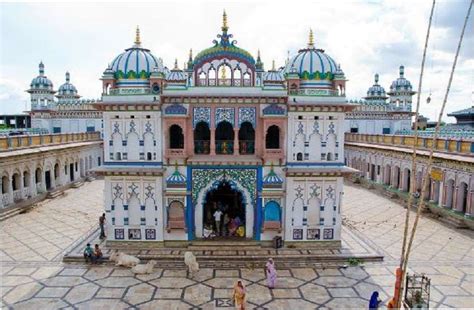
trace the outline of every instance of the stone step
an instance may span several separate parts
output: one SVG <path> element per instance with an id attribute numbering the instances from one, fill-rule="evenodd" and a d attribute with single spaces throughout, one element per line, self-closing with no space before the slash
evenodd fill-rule
<path id="1" fill-rule="evenodd" d="M 86 179 L 87 182 L 91 182 L 97 179 L 93 176 L 87 176 Z"/>
<path id="2" fill-rule="evenodd" d="M 4 212 L 0 213 L 0 222 L 12 217 L 20 213 L 23 210 L 20 208 L 13 208 L 11 209 L 5 210 Z"/>
<path id="3" fill-rule="evenodd" d="M 84 182 L 82 181 L 77 181 L 73 183 L 72 183 L 71 187 L 74 188 L 78 188 L 82 186 L 83 184 L 84 186 Z"/>
<path id="4" fill-rule="evenodd" d="M 64 194 L 64 190 L 60 189 L 57 190 L 49 191 L 47 195 L 48 200 L 49 199 L 52 199 L 62 195 Z"/>

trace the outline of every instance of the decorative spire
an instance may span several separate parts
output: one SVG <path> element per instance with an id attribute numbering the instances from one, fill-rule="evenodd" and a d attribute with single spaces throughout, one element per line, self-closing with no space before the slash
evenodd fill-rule
<path id="1" fill-rule="evenodd" d="M 136 32 L 135 43 L 134 41 L 135 45 L 139 46 L 141 45 L 140 32 L 139 26 L 137 24 Z"/>
<path id="2" fill-rule="evenodd" d="M 70 81 L 70 73 L 68 72 L 67 71 L 65 75 L 66 77 L 66 82 L 69 83 Z"/>
<path id="3" fill-rule="evenodd" d="M 221 28 L 223 32 L 226 32 L 228 29 L 227 19 L 227 15 L 225 10 L 224 8 L 223 15 L 223 21 L 222 28 Z"/>
<path id="4" fill-rule="evenodd" d="M 261 58 L 260 53 L 260 49 L 258 49 L 257 56 L 257 60 L 260 60 L 260 56 Z"/>
<path id="5" fill-rule="evenodd" d="M 44 65 L 42 61 L 41 61 L 39 65 L 39 73 L 42 77 L 44 74 Z"/>
<path id="6" fill-rule="evenodd" d="M 275 60 L 272 60 L 272 71 L 276 71 L 275 62 Z"/>
<path id="7" fill-rule="evenodd" d="M 189 61 L 192 61 L 193 58 L 192 47 L 189 52 Z"/>
<path id="8" fill-rule="evenodd" d="M 179 70 L 178 65 L 177 57 L 176 59 L 175 57 L 174 70 Z"/>
<path id="9" fill-rule="evenodd" d="M 400 78 L 403 78 L 404 76 L 404 67 L 402 64 L 399 69 Z"/>
<path id="10" fill-rule="evenodd" d="M 314 37 L 312 29 L 310 27 L 309 37 L 308 48 L 314 48 Z"/>
<path id="11" fill-rule="evenodd" d="M 263 64 L 261 60 L 260 52 L 259 48 L 257 52 L 256 68 L 260 70 L 263 70 Z"/>
<path id="12" fill-rule="evenodd" d="M 379 75 L 377 72 L 375 75 L 375 84 L 378 84 L 379 79 Z"/>

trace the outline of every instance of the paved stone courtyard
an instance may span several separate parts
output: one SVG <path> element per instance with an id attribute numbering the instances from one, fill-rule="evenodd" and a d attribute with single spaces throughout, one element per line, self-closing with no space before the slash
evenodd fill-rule
<path id="1" fill-rule="evenodd" d="M 385 262 L 366 264 L 362 267 L 336 268 L 293 268 L 279 269 L 278 287 L 271 291 L 265 287 L 263 268 L 202 269 L 194 279 L 187 279 L 185 270 L 178 269 L 156 269 L 152 275 L 135 276 L 127 269 L 114 267 L 110 265 L 98 266 L 61 263 L 62 253 L 78 244 L 95 226 L 102 209 L 103 181 L 95 181 L 77 189 L 68 190 L 65 196 L 43 202 L 40 207 L 6 220 L 0 224 L 0 253 L 1 271 L 0 293 L 2 297 L 1 308 L 25 309 L 54 309 L 58 308 L 105 309 L 137 308 L 144 309 L 223 309 L 231 307 L 229 300 L 232 286 L 237 279 L 243 279 L 248 289 L 248 308 L 267 309 L 366 308 L 372 290 L 380 290 L 382 299 L 386 299 L 393 290 L 393 273 L 398 262 L 405 210 L 396 203 L 366 190 L 352 186 L 345 186 L 344 209 L 346 228 L 385 255 Z M 410 266 L 412 270 L 426 273 L 432 280 L 430 307 L 462 308 L 474 307 L 474 232 L 453 229 L 429 218 L 421 218 Z"/>

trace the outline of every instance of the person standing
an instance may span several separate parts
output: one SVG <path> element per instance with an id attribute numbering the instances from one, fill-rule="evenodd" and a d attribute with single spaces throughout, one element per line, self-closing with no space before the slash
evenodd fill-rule
<path id="1" fill-rule="evenodd" d="M 245 310 L 246 292 L 245 288 L 242 282 L 242 281 L 239 280 L 234 287 L 233 296 L 234 302 L 236 309 L 243 310 Z"/>
<path id="2" fill-rule="evenodd" d="M 221 236 L 221 223 L 222 211 L 218 208 L 214 213 L 213 215 L 215 220 L 216 230 L 216 232 L 217 236 Z"/>
<path id="3" fill-rule="evenodd" d="M 269 258 L 267 264 L 266 262 L 265 274 L 266 272 L 267 285 L 270 289 L 274 289 L 276 284 L 277 276 L 277 274 L 273 259 L 271 258 Z"/>
<path id="4" fill-rule="evenodd" d="M 99 217 L 100 233 L 100 239 L 102 239 L 106 238 L 104 227 L 105 223 L 105 213 L 103 213 L 102 216 Z"/>

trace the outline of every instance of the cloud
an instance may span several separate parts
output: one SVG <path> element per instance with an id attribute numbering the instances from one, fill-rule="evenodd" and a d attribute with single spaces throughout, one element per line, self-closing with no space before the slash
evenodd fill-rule
<path id="1" fill-rule="evenodd" d="M 133 43 L 136 24 L 140 25 L 143 44 L 171 68 L 176 57 L 180 68 L 187 59 L 189 48 L 193 49 L 195 56 L 200 50 L 212 46 L 212 41 L 220 31 L 222 10 L 226 7 L 231 32 L 240 46 L 255 55 L 260 48 L 266 70 L 270 68 L 273 58 L 280 67 L 287 57 L 287 51 L 293 54 L 306 45 L 309 27 L 313 29 L 317 46 L 323 49 L 339 63 L 349 79 L 347 91 L 349 98 L 362 97 L 373 83 L 373 75 L 379 72 L 382 85 L 387 89 L 393 80 L 397 78 L 399 65 L 404 64 L 407 77 L 417 89 L 424 42 L 431 2 L 419 0 L 375 1 L 304 1 L 294 0 L 290 3 L 273 1 L 240 1 L 222 2 L 210 1 L 142 3 L 110 3 L 0 4 L 1 20 L 0 35 L 0 70 L 4 77 L 0 83 L 0 92 L 9 94 L 0 96 L 0 112 L 23 110 L 24 102 L 28 95 L 24 93 L 31 79 L 37 75 L 37 63 L 44 60 L 47 75 L 53 82 L 56 89 L 64 82 L 64 71 L 70 70 L 72 81 L 84 98 L 99 98 L 101 91 L 100 76 L 110 61 Z M 468 1 L 438 0 L 428 55 L 422 98 L 423 103 L 431 91 L 433 101 L 430 106 L 422 105 L 422 113 L 433 119 L 443 97 Z M 471 18 L 449 99 L 448 112 L 472 105 L 474 36 Z"/>

